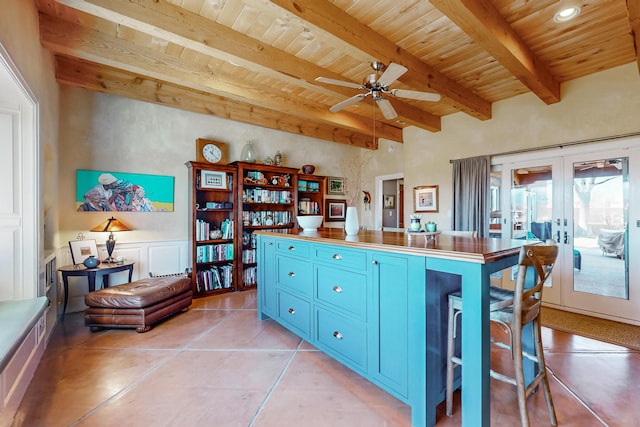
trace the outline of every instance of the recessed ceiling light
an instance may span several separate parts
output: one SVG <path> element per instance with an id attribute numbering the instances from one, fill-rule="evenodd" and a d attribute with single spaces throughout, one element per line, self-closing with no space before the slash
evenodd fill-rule
<path id="1" fill-rule="evenodd" d="M 557 12 L 554 16 L 554 21 L 558 23 L 563 23 L 575 18 L 580 14 L 581 10 L 580 6 L 571 6 L 563 9 Z"/>

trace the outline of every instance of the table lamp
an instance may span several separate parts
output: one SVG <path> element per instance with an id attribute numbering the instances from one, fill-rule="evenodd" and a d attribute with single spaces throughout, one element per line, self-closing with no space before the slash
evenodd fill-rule
<path id="1" fill-rule="evenodd" d="M 126 231 L 132 230 L 113 217 L 112 217 L 92 229 L 89 231 L 98 232 L 109 232 L 109 235 L 106 241 L 106 246 L 108 254 L 108 258 L 103 261 L 110 264 L 114 262 L 112 255 L 116 243 L 113 232 Z"/>

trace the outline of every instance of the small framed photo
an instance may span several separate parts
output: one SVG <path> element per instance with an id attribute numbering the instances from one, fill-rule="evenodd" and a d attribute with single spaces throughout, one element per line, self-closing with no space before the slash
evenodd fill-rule
<path id="1" fill-rule="evenodd" d="M 434 186 L 420 186 L 414 187 L 414 212 L 438 212 L 438 186 L 436 185 Z"/>
<path id="2" fill-rule="evenodd" d="M 205 170 L 201 170 L 200 179 L 200 188 L 205 189 L 227 189 L 227 176 L 225 172 Z"/>
<path id="3" fill-rule="evenodd" d="M 81 264 L 87 258 L 92 255 L 98 258 L 98 252 L 97 248 L 96 241 L 92 239 L 88 239 L 86 240 L 69 241 L 69 243 L 72 259 L 73 264 Z"/>
<path id="4" fill-rule="evenodd" d="M 325 217 L 325 221 L 329 222 L 334 221 L 345 221 L 346 205 L 346 200 L 338 200 L 326 199 Z"/>
<path id="5" fill-rule="evenodd" d="M 389 195 L 385 194 L 384 196 L 383 194 L 383 208 L 386 209 L 395 209 L 395 195 Z"/>
<path id="6" fill-rule="evenodd" d="M 345 179 L 341 177 L 328 177 L 327 182 L 327 194 L 340 195 L 345 195 L 344 183 Z"/>

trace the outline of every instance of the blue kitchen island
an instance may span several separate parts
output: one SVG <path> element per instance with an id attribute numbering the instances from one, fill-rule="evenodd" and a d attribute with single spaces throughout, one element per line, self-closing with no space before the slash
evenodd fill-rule
<path id="1" fill-rule="evenodd" d="M 415 427 L 432 426 L 436 421 L 436 406 L 445 399 L 447 294 L 460 287 L 463 293 L 462 340 L 462 425 L 490 426 L 489 327 L 489 297 L 490 275 L 516 264 L 522 240 L 441 236 L 429 240 L 420 234 L 373 231 L 360 231 L 357 236 L 346 236 L 342 229 L 321 229 L 313 233 L 294 230 L 287 233 L 256 231 L 258 250 L 258 317 L 272 319 L 410 406 L 412 410 L 412 423 Z"/>

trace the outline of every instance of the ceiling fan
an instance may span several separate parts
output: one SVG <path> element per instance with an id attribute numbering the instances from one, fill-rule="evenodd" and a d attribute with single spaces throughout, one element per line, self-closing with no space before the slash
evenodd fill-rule
<path id="1" fill-rule="evenodd" d="M 371 94 L 373 99 L 377 104 L 385 118 L 390 119 L 397 117 L 397 113 L 390 102 L 384 95 L 391 95 L 395 97 L 434 102 L 440 100 L 440 95 L 432 93 L 401 89 L 390 89 L 390 85 L 394 83 L 398 78 L 409 70 L 405 67 L 395 63 L 391 63 L 386 68 L 382 62 L 375 61 L 370 64 L 376 72 L 366 76 L 362 85 L 345 81 L 322 77 L 318 77 L 314 80 L 318 82 L 342 86 L 367 91 L 344 100 L 330 107 L 330 112 L 337 112 L 362 100 Z M 379 73 L 384 69 L 382 75 Z"/>

